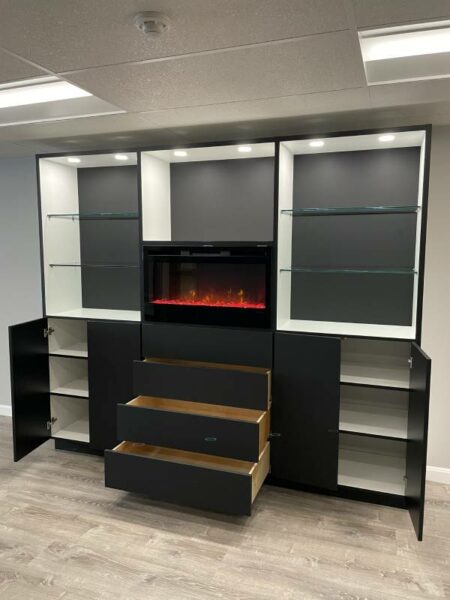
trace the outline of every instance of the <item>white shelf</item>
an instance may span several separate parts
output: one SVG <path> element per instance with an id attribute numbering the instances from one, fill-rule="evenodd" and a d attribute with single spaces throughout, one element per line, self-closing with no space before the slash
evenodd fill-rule
<path id="1" fill-rule="evenodd" d="M 277 324 L 277 329 L 281 331 L 288 331 L 323 334 L 349 336 L 373 337 L 412 340 L 415 340 L 415 326 L 409 326 L 377 325 L 372 324 L 318 321 L 287 319 L 279 320 Z"/>
<path id="2" fill-rule="evenodd" d="M 47 313 L 47 317 L 73 318 L 88 319 L 132 321 L 140 322 L 141 318 L 140 311 L 119 310 L 84 308 L 80 308 L 71 310 L 59 312 Z"/>
<path id="3" fill-rule="evenodd" d="M 88 419 L 83 418 L 76 421 L 68 425 L 53 435 L 54 438 L 65 439 L 73 441 L 77 441 L 89 443 L 89 423 Z"/>
<path id="4" fill-rule="evenodd" d="M 361 489 L 404 496 L 405 492 L 406 456 L 406 444 L 400 441 L 382 440 L 371 438 L 357 438 L 358 442 L 349 442 L 347 438 L 356 436 L 346 436 L 341 433 L 340 440 L 338 475 L 338 484 Z M 341 441 L 346 438 L 346 441 Z"/>
<path id="5" fill-rule="evenodd" d="M 88 356 L 87 346 L 86 342 L 78 342 L 68 347 L 55 349 L 52 351 L 50 351 L 50 355 L 56 355 L 72 357 L 79 358 L 87 358 Z"/>
<path id="6" fill-rule="evenodd" d="M 408 367 L 360 364 L 348 362 L 342 362 L 341 367 L 341 383 L 349 383 L 363 385 L 367 385 L 391 387 L 401 389 L 409 389 L 409 379 L 410 371 Z"/>
<path id="7" fill-rule="evenodd" d="M 75 396 L 85 398 L 89 398 L 88 383 L 87 379 L 76 379 L 58 387 L 51 389 L 51 394 L 60 394 L 68 396 Z"/>
<path id="8" fill-rule="evenodd" d="M 340 415 L 339 429 L 343 431 L 354 432 L 368 435 L 383 436 L 401 439 L 407 439 L 408 423 L 408 396 L 403 392 L 353 387 L 341 388 Z"/>

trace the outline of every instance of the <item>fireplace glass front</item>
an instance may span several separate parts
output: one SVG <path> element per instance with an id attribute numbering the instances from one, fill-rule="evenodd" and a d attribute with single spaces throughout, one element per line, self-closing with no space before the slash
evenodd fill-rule
<path id="1" fill-rule="evenodd" d="M 269 264 L 270 249 L 266 246 L 262 247 L 230 247 L 203 246 L 186 248 L 174 247 L 145 247 L 145 318 L 149 320 L 190 323 L 245 326 L 269 326 L 269 312 L 270 298 L 269 281 L 270 277 Z"/>

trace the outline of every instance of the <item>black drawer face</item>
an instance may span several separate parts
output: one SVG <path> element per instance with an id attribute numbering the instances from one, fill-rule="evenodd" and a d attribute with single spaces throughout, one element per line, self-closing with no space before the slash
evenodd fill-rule
<path id="1" fill-rule="evenodd" d="M 123 441 L 116 449 L 105 452 L 105 486 L 145 494 L 153 499 L 192 506 L 197 508 L 238 515 L 250 515 L 252 503 L 268 471 L 269 463 L 269 449 L 268 444 L 259 463 L 253 463 L 165 449 L 152 446 L 135 445 Z"/>
<path id="2" fill-rule="evenodd" d="M 142 350 L 144 356 L 199 361 L 206 361 L 218 363 L 246 365 L 250 366 L 272 368 L 272 358 L 273 336 L 271 331 L 252 330 L 163 323 L 143 323 L 142 328 Z"/>
<path id="3" fill-rule="evenodd" d="M 127 404 L 118 405 L 117 421 L 118 425 L 117 435 L 118 439 L 133 442 L 142 443 L 256 462 L 267 441 L 269 431 L 268 412 L 243 409 L 225 408 L 220 406 L 199 404 L 190 402 L 165 400 L 160 398 L 139 397 Z"/>
<path id="4" fill-rule="evenodd" d="M 224 365 L 186 361 L 172 361 L 161 359 L 148 359 L 144 361 L 134 361 L 134 394 L 142 395 L 237 407 L 267 411 L 270 399 L 270 371 L 262 368 Z"/>

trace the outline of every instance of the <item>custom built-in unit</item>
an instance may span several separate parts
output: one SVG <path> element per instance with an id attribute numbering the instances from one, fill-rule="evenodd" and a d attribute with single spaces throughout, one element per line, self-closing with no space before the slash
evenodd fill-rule
<path id="1" fill-rule="evenodd" d="M 58 447 L 105 452 L 105 485 L 163 500 L 226 513 L 248 515 L 266 477 L 271 484 L 408 508 L 418 537 L 422 539 L 430 375 L 430 360 L 420 348 L 430 136 L 429 126 L 382 132 L 354 132 L 324 136 L 318 141 L 307 137 L 166 149 L 154 148 L 120 154 L 88 154 L 38 157 L 45 317 L 10 328 L 15 458 L 21 458 L 51 436 Z"/>
<path id="2" fill-rule="evenodd" d="M 422 536 L 430 374 L 430 360 L 420 348 L 420 344 L 430 133 L 426 128 L 385 134 L 373 133 L 328 137 L 321 140 L 289 140 L 281 142 L 279 159 L 277 328 L 274 349 L 273 430 L 282 433 L 272 444 L 272 476 L 282 482 L 332 491 L 337 494 L 409 508 L 418 537 Z M 286 460 L 293 456 L 308 456 L 308 460 Z"/>
<path id="3" fill-rule="evenodd" d="M 140 211 L 138 197 L 138 173 L 136 152 L 117 159 L 115 154 L 86 155 L 82 158 L 66 157 L 47 157 L 38 159 L 37 164 L 39 186 L 44 318 L 10 327 L 12 396 L 15 458 L 19 459 L 48 438 L 53 437 L 58 448 L 88 449 L 101 451 L 115 443 L 115 404 L 131 396 L 132 359 L 140 357 Z"/>

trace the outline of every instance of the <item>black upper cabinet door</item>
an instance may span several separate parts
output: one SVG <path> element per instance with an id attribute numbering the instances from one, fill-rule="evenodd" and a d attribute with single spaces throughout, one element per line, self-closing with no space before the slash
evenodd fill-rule
<path id="1" fill-rule="evenodd" d="M 133 398 L 133 386 L 132 377 L 133 361 L 141 358 L 141 332 L 140 323 L 120 322 L 88 321 L 88 358 L 89 396 L 90 446 L 94 449 L 101 450 L 113 448 L 117 443 L 116 416 L 118 403 L 125 403 Z"/>
<path id="2" fill-rule="evenodd" d="M 276 332 L 274 350 L 273 394 L 272 415 L 272 430 L 275 435 L 271 443 L 271 473 L 274 478 L 331 490 L 337 490 L 338 456 L 338 438 L 340 391 L 340 340 L 336 338 Z"/>
<path id="3" fill-rule="evenodd" d="M 12 404 L 13 430 L 14 460 L 18 461 L 51 437 L 47 425 L 50 420 L 49 368 L 48 347 L 48 340 L 46 336 L 47 320 L 43 318 L 33 321 L 9 327 Z"/>
<path id="4" fill-rule="evenodd" d="M 406 491 L 407 503 L 418 540 L 422 540 L 423 534 L 424 506 L 425 502 L 425 484 L 427 453 L 427 442 L 431 364 L 431 360 L 414 342 L 411 346 L 411 360 L 409 406 L 406 474 L 407 478 Z"/>

